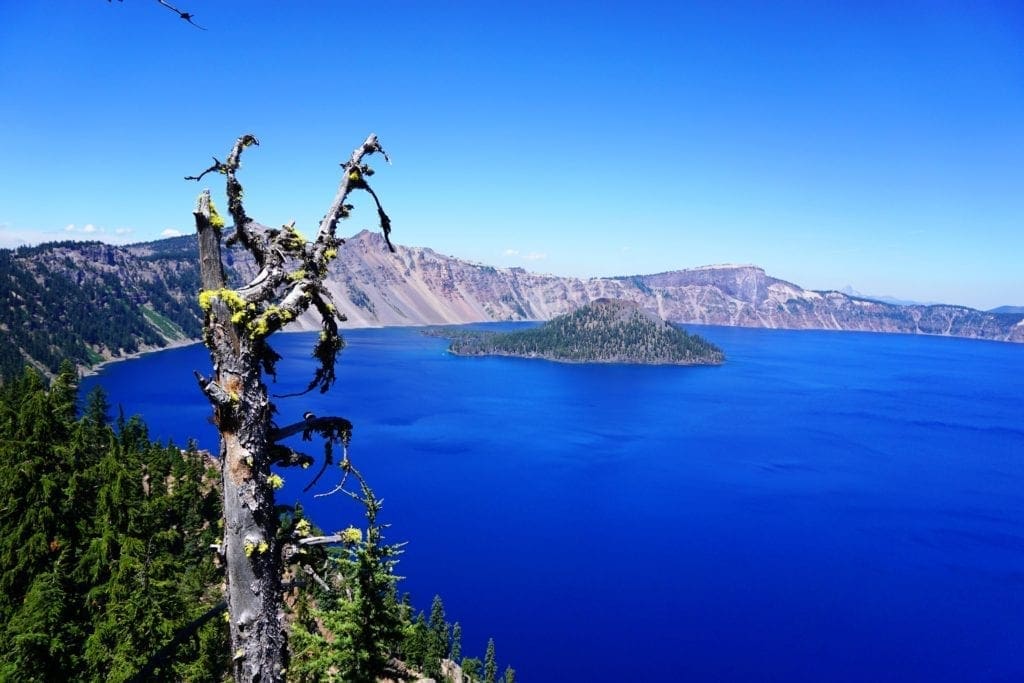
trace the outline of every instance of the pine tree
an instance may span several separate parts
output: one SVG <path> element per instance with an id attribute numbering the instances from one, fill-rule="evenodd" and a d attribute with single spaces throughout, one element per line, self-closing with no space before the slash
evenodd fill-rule
<path id="1" fill-rule="evenodd" d="M 485 654 L 484 665 L 484 683 L 496 683 L 497 665 L 495 657 L 495 645 L 492 637 L 488 642 Z"/>
<path id="2" fill-rule="evenodd" d="M 381 504 L 353 467 L 351 472 L 360 482 L 362 496 L 358 498 L 365 508 L 367 527 L 365 536 L 352 526 L 340 534 L 344 544 L 342 550 L 332 553 L 334 572 L 328 576 L 334 586 L 318 596 L 319 606 L 312 610 L 313 619 L 299 620 L 291 630 L 292 661 L 289 675 L 297 681 L 346 681 L 356 683 L 371 683 L 385 675 L 389 656 L 398 649 L 404 634 L 407 650 L 427 652 L 429 633 L 421 613 L 416 628 L 415 644 L 410 646 L 408 626 L 403 629 L 403 607 L 397 600 L 395 587 L 397 580 L 393 570 L 400 547 L 384 543 L 381 524 L 376 520 Z"/>
<path id="3" fill-rule="evenodd" d="M 461 657 L 461 624 L 457 621 L 452 628 L 452 640 L 450 658 L 457 663 Z"/>
<path id="4" fill-rule="evenodd" d="M 75 420 L 74 410 L 77 378 L 67 364 L 48 390 L 33 371 L 0 390 L 0 499 L 7 505 L 0 510 L 0 584 L 0 680 L 124 681 L 135 675 L 147 658 L 216 599 L 217 572 L 208 551 L 220 510 L 215 488 L 202 484 L 203 470 L 199 454 L 151 443 L 141 420 L 119 420 L 119 433 L 109 425 L 107 401 L 100 391 L 89 395 L 82 418 Z M 210 624 L 201 629 L 199 643 L 183 645 L 179 660 L 154 670 L 157 679 L 218 680 L 226 667 L 223 625 Z"/>
<path id="5" fill-rule="evenodd" d="M 434 596 L 428 625 L 429 633 L 429 644 L 424 673 L 429 677 L 437 679 L 441 677 L 441 661 L 448 655 L 448 625 L 445 619 L 445 614 L 442 599 L 438 594 Z"/>

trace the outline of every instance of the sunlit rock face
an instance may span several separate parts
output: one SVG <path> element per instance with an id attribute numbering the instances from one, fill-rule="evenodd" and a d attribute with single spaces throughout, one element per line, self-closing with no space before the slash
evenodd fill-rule
<path id="1" fill-rule="evenodd" d="M 378 234 L 364 231 L 346 241 L 329 275 L 329 289 L 353 326 L 452 324 L 489 321 L 546 320 L 601 298 L 630 300 L 672 322 L 794 329 L 825 329 L 932 334 L 1024 342 L 1024 323 L 1019 315 L 987 313 L 960 306 L 899 306 L 847 295 L 836 291 L 818 292 L 767 275 L 762 268 L 750 265 L 716 265 L 649 275 L 585 279 L 536 274 L 517 268 L 497 268 L 442 255 L 428 248 L 397 246 L 397 254 L 388 252 Z M 312 329 L 318 324 L 311 313 L 297 323 L 302 329 Z"/>

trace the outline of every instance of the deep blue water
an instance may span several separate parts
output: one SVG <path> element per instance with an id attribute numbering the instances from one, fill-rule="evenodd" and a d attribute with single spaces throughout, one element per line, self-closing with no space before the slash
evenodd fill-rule
<path id="1" fill-rule="evenodd" d="M 391 541 L 411 539 L 399 569 L 417 605 L 426 610 L 435 592 L 442 594 L 450 619 L 462 622 L 464 650 L 482 656 L 487 637 L 495 637 L 500 668 L 511 662 L 523 681 L 697 680 L 702 681 L 1024 681 L 1024 346 L 915 336 L 693 327 L 726 349 L 728 364 L 715 368 L 572 365 L 504 358 L 455 358 L 444 353 L 445 342 L 410 329 L 352 330 L 332 393 L 280 401 L 282 425 L 309 409 L 348 416 L 355 424 L 351 456 L 384 501 Z M 154 437 L 197 440 L 216 451 L 208 408 L 191 377 L 192 369 L 208 370 L 206 350 L 199 345 L 113 365 L 85 385 L 103 384 L 115 405 L 144 416 Z M 278 335 L 282 375 L 296 377 L 282 392 L 300 387 L 312 372 L 309 335 Z M 345 496 L 304 501 L 313 517 L 329 530 L 359 521 L 360 511 Z M 285 499 L 297 499 L 313 471 L 286 471 Z"/>

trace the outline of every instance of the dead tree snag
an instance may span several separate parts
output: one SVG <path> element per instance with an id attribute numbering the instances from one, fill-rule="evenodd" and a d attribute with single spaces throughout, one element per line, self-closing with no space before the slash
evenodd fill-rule
<path id="1" fill-rule="evenodd" d="M 312 240 L 307 240 L 292 223 L 275 230 L 258 224 L 247 215 L 237 174 L 244 150 L 260 144 L 252 134 L 239 137 L 223 163 L 214 157 L 212 166 L 188 180 L 199 180 L 213 172 L 226 178 L 227 208 L 235 229 L 225 244 L 238 243 L 251 254 L 259 270 L 252 280 L 237 288 L 227 287 L 221 253 L 225 221 L 216 210 L 208 189 L 200 194 L 194 214 L 199 243 L 202 288 L 198 299 L 204 314 L 204 341 L 211 353 L 212 376 L 195 373 L 199 386 L 212 405 L 221 440 L 221 458 L 224 511 L 224 539 L 221 547 L 227 575 L 227 597 L 235 681 L 260 682 L 284 681 L 286 665 L 286 638 L 282 614 L 282 578 L 285 563 L 275 507 L 275 491 L 282 479 L 271 471 L 271 466 L 308 466 L 314 459 L 278 442 L 300 432 L 307 441 L 315 435 L 325 439 L 324 466 L 329 464 L 334 443 L 347 447 L 352 425 L 341 417 L 315 417 L 281 428 L 271 425 L 272 407 L 263 375 L 273 375 L 278 356 L 267 343 L 269 337 L 312 306 L 321 318 L 321 330 L 313 351 L 320 365 L 303 393 L 316 388 L 325 393 L 335 380 L 335 361 L 343 345 L 337 324 L 345 319 L 335 306 L 323 281 L 342 241 L 336 235 L 337 223 L 353 209 L 346 201 L 354 190 L 364 190 L 373 197 L 389 249 L 390 221 L 366 179 L 373 173 L 363 159 L 377 152 L 386 157 L 375 135 L 370 135 L 343 164 L 343 174 L 335 197 Z"/>

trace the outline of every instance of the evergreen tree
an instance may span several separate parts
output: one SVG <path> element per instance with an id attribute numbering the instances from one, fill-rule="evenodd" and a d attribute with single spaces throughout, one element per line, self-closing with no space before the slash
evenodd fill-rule
<path id="1" fill-rule="evenodd" d="M 421 611 L 415 619 L 405 626 L 403 630 L 402 652 L 407 664 L 421 671 L 424 670 L 429 656 L 429 629 L 424 615 Z"/>
<path id="2" fill-rule="evenodd" d="M 461 657 L 461 626 L 459 622 L 456 622 L 452 629 L 452 640 L 450 658 L 457 663 Z"/>
<path id="3" fill-rule="evenodd" d="M 66 363 L 48 390 L 34 371 L 0 390 L 0 558 L 0 681 L 125 681 L 178 630 L 216 601 L 217 571 L 208 552 L 220 510 L 216 491 L 204 477 L 201 454 L 151 443 L 140 420 L 120 421 L 118 433 L 109 425 L 107 402 L 101 391 L 90 394 L 80 420 L 74 414 L 77 377 Z M 223 624 L 210 624 L 201 629 L 199 642 L 183 645 L 174 661 L 155 671 L 155 679 L 218 680 L 227 666 Z"/>
<path id="4" fill-rule="evenodd" d="M 495 645 L 492 637 L 488 642 L 485 654 L 484 665 L 484 683 L 496 683 L 497 665 L 495 657 Z"/>
<path id="5" fill-rule="evenodd" d="M 311 610 L 314 618 L 297 622 L 291 630 L 292 661 L 289 674 L 299 681 L 350 681 L 356 683 L 371 683 L 385 675 L 389 657 L 398 650 L 404 634 L 408 648 L 409 628 L 403 628 L 403 609 L 396 597 L 397 578 L 393 571 L 400 550 L 398 546 L 385 544 L 381 526 L 377 520 L 381 504 L 356 470 L 349 464 L 350 472 L 359 480 L 362 495 L 357 497 L 364 506 L 367 525 L 365 536 L 357 529 L 351 527 L 342 532 L 343 549 L 332 554 L 331 590 L 319 596 L 319 606 Z M 429 647 L 429 632 L 421 614 L 411 650 L 427 651 Z"/>
<path id="6" fill-rule="evenodd" d="M 428 677 L 440 678 L 441 672 L 441 661 L 448 655 L 448 625 L 445 619 L 445 614 L 442 600 L 439 595 L 435 595 L 432 604 L 431 612 L 428 624 L 429 634 L 429 643 L 424 672 Z"/>

